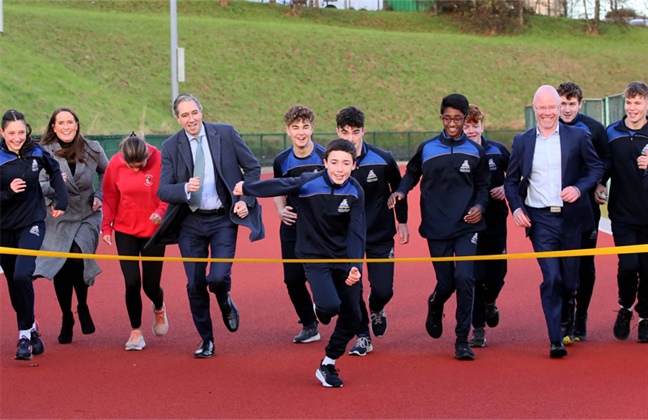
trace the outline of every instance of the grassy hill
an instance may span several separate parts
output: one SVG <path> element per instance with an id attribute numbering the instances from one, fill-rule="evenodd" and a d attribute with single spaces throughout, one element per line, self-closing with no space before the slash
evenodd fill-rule
<path id="1" fill-rule="evenodd" d="M 298 17 L 289 16 L 287 7 L 235 1 L 230 7 L 220 8 L 217 1 L 178 1 L 179 45 L 186 50 L 186 82 L 180 84 L 180 91 L 195 93 L 203 102 L 206 120 L 232 123 L 243 133 L 283 131 L 283 112 L 296 102 L 312 106 L 317 113 L 316 131 L 333 131 L 335 112 L 351 103 L 366 110 L 369 130 L 393 131 L 441 129 L 437 113 L 441 97 L 459 91 L 486 110 L 489 129 L 523 129 L 524 111 L 538 85 L 573 80 L 582 86 L 587 97 L 599 97 L 620 92 L 632 80 L 648 80 L 648 29 L 602 25 L 602 36 L 585 35 L 583 22 L 532 16 L 527 30 L 520 35 L 484 37 L 465 33 L 444 18 L 415 13 L 332 10 L 306 10 Z M 80 113 L 83 131 L 90 134 L 127 133 L 134 129 L 152 133 L 173 133 L 178 127 L 170 112 L 169 4 L 167 0 L 133 1 L 74 0 L 70 1 L 4 0 L 4 35 L 0 35 L 0 109 L 16 108 L 26 113 L 36 132 L 42 131 L 51 112 L 58 106 L 71 106 Z"/>

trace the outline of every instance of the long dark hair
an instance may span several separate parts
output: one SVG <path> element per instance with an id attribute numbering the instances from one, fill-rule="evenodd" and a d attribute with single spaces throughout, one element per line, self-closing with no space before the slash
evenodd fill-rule
<path id="1" fill-rule="evenodd" d="M 57 143 L 58 137 L 54 130 L 57 116 L 62 112 L 68 112 L 73 116 L 77 126 L 77 128 L 75 136 L 69 147 L 59 149 L 55 153 L 55 155 L 63 158 L 67 161 L 73 163 L 83 162 L 84 154 L 87 145 L 87 141 L 81 134 L 81 128 L 79 119 L 76 113 L 72 109 L 65 107 L 60 107 L 54 111 L 50 119 L 45 132 L 39 143 L 44 145 Z"/>
<path id="2" fill-rule="evenodd" d="M 5 130 L 9 123 L 16 121 L 23 122 L 26 128 L 26 139 L 19 151 L 19 156 L 24 156 L 35 147 L 34 146 L 31 136 L 32 130 L 30 125 L 26 121 L 24 114 L 14 109 L 10 109 L 5 112 L 2 118 L 2 122 L 1 124 L 2 130 Z M 6 143 L 3 137 L 2 142 L 2 146 L 7 148 Z"/>

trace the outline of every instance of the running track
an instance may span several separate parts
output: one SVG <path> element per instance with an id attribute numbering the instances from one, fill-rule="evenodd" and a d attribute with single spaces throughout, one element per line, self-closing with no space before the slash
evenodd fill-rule
<path id="1" fill-rule="evenodd" d="M 338 361 L 344 389 L 324 389 L 313 376 L 333 326 L 320 326 L 324 341 L 303 345 L 292 344 L 292 338 L 300 328 L 284 287 L 281 264 L 234 263 L 232 296 L 241 314 L 241 328 L 234 335 L 225 329 L 214 301 L 212 310 L 216 339 L 216 357 L 203 361 L 191 357 L 200 340 L 191 320 L 185 288 L 186 279 L 180 263 L 166 263 L 163 278 L 171 331 L 163 338 L 154 337 L 150 331 L 151 316 L 147 299 L 144 303 L 143 330 L 148 346 L 141 352 L 127 352 L 122 349 L 130 331 L 124 300 L 124 284 L 117 261 L 101 261 L 104 272 L 90 290 L 89 302 L 98 332 L 89 336 L 82 335 L 77 322 L 73 344 L 58 345 L 60 314 L 51 282 L 44 279 L 36 280 L 36 311 L 47 351 L 30 362 L 13 361 L 16 342 L 15 319 L 5 284 L 0 289 L 0 418 L 648 418 L 648 346 L 636 343 L 636 317 L 629 341 L 619 342 L 611 335 L 616 312 L 616 256 L 596 257 L 598 278 L 591 306 L 588 341 L 568 347 L 569 356 L 561 360 L 550 360 L 547 334 L 539 300 L 540 271 L 535 260 L 516 260 L 509 262 L 509 273 L 500 299 L 501 323 L 496 329 L 487 329 L 488 347 L 475 350 L 477 360 L 463 363 L 454 359 L 454 298 L 447 303 L 444 336 L 435 341 L 425 333 L 426 299 L 435 284 L 431 263 L 398 263 L 396 269 L 395 296 L 387 308 L 389 330 L 385 336 L 374 340 L 374 352 L 364 358 L 345 356 Z M 278 221 L 271 199 L 262 199 L 267 239 L 250 244 L 247 229 L 240 229 L 237 257 L 279 258 Z M 429 257 L 425 242 L 418 236 L 418 187 L 411 193 L 410 218 L 411 244 L 396 247 L 396 257 Z M 509 253 L 532 251 L 522 230 L 510 225 Z M 611 237 L 602 233 L 598 246 L 613 246 Z M 180 256 L 176 246 L 168 247 L 166 256 Z M 101 244 L 98 253 L 113 254 L 115 250 Z"/>

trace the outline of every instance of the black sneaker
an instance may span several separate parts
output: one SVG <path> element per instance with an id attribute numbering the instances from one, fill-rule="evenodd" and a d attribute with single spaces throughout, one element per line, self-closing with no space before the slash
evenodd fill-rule
<path id="1" fill-rule="evenodd" d="M 587 337 L 587 315 L 580 315 L 577 313 L 575 318 L 574 329 L 574 334 L 576 341 L 585 341 Z"/>
<path id="2" fill-rule="evenodd" d="M 43 353 L 44 351 L 44 344 L 41 339 L 40 336 L 41 336 L 38 330 L 32 330 L 30 336 L 30 342 L 32 349 L 32 354 L 35 355 L 39 355 Z"/>
<path id="3" fill-rule="evenodd" d="M 455 358 L 459 360 L 474 360 L 475 356 L 469 345 L 468 340 L 464 339 L 457 338 L 455 345 Z"/>
<path id="4" fill-rule="evenodd" d="M 19 340 L 17 344 L 17 351 L 15 357 L 16 360 L 32 360 L 32 348 L 30 340 L 26 337 L 22 336 Z"/>
<path id="5" fill-rule="evenodd" d="M 638 330 L 638 342 L 641 343 L 648 343 L 648 319 L 643 319 L 639 321 Z"/>
<path id="6" fill-rule="evenodd" d="M 485 317 L 487 325 L 492 328 L 496 327 L 499 323 L 499 311 L 494 301 L 493 303 L 485 303 Z"/>
<path id="7" fill-rule="evenodd" d="M 633 317 L 632 311 L 623 307 L 621 307 L 618 312 L 617 318 L 615 322 L 613 332 L 615 337 L 620 340 L 624 340 L 627 339 L 630 333 L 630 322 Z"/>
<path id="8" fill-rule="evenodd" d="M 318 329 L 317 324 L 310 327 L 303 327 L 301 331 L 298 335 L 293 338 L 293 343 L 308 343 L 318 341 L 321 339 Z"/>
<path id="9" fill-rule="evenodd" d="M 339 370 L 335 366 L 330 364 L 328 365 L 321 364 L 316 372 L 316 377 L 321 382 L 324 387 L 343 387 L 343 383 L 338 374 Z"/>
<path id="10" fill-rule="evenodd" d="M 485 330 L 484 326 L 480 328 L 474 328 L 473 331 L 473 335 L 470 340 L 469 342 L 469 346 L 472 347 L 477 347 L 482 348 L 486 346 Z"/>
<path id="11" fill-rule="evenodd" d="M 442 334 L 443 330 L 443 326 L 442 321 L 444 317 L 443 308 L 436 312 L 433 308 L 432 300 L 430 297 L 428 300 L 428 312 L 426 322 L 426 329 L 429 335 L 433 338 L 440 338 Z"/>
<path id="12" fill-rule="evenodd" d="M 371 325 L 372 331 L 375 337 L 380 337 L 384 335 L 387 329 L 387 322 L 386 315 L 384 309 L 379 311 L 371 311 Z"/>

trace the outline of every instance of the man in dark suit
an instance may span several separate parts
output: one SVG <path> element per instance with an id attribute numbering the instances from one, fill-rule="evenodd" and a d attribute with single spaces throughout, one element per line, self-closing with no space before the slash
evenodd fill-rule
<path id="1" fill-rule="evenodd" d="M 204 123 L 202 119 L 202 107 L 198 99 L 188 94 L 181 94 L 175 100 L 173 106 L 174 115 L 183 129 L 165 141 L 162 146 L 162 166 L 158 196 L 170 204 L 160 228 L 151 241 L 155 243 L 178 243 L 182 257 L 207 258 L 211 249 L 211 258 L 234 258 L 239 224 L 251 229 L 250 241 L 261 240 L 264 236 L 264 229 L 261 218 L 261 207 L 253 197 L 234 197 L 231 192 L 238 181 L 258 181 L 262 170 L 257 160 L 231 125 Z M 227 329 L 232 332 L 238 330 L 239 314 L 230 296 L 232 263 L 212 262 L 208 273 L 206 263 L 185 262 L 184 266 L 188 279 L 187 291 L 194 323 L 202 339 L 201 345 L 194 353 L 195 358 L 210 358 L 214 350 L 214 340 L 210 310 L 210 292 L 214 293 Z"/>
<path id="2" fill-rule="evenodd" d="M 537 122 L 537 127 L 514 138 L 511 156 L 504 183 L 506 196 L 516 225 L 525 228 L 536 252 L 580 249 L 580 239 L 583 232 L 592 230 L 594 221 L 588 193 L 603 176 L 604 169 L 586 130 L 559 123 L 560 97 L 553 86 L 543 85 L 536 91 L 533 101 Z M 551 342 L 550 357 L 558 359 L 567 355 L 561 330 L 561 310 L 564 296 L 573 295 L 578 286 L 578 257 L 565 258 L 538 258 L 544 280 L 540 286 L 541 300 Z"/>

